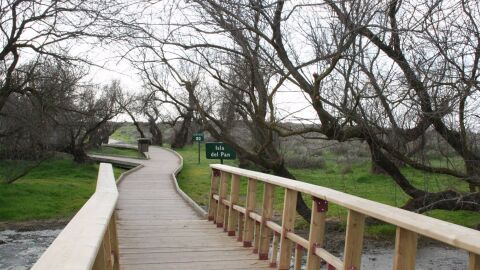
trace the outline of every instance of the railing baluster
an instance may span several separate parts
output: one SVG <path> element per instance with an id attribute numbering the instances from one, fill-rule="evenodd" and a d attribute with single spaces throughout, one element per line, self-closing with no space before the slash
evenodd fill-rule
<path id="1" fill-rule="evenodd" d="M 298 244 L 297 243 L 295 250 L 295 260 L 294 269 L 297 270 L 301 270 L 302 263 L 303 251 L 304 251 L 303 247 Z"/>
<path id="2" fill-rule="evenodd" d="M 240 212 L 238 212 L 238 235 L 237 240 L 238 242 L 242 242 L 243 240 L 244 225 L 245 219 L 244 215 Z"/>
<path id="3" fill-rule="evenodd" d="M 107 226 L 106 231 L 104 237 L 103 244 L 105 251 L 105 259 L 106 269 L 108 270 L 112 270 L 113 268 L 112 251 L 111 245 L 110 230 L 110 226 Z"/>
<path id="4" fill-rule="evenodd" d="M 273 212 L 274 195 L 275 187 L 273 184 L 265 183 L 263 198 L 262 222 L 260 230 L 259 256 L 259 260 L 268 260 L 268 253 L 270 244 L 271 234 L 271 229 L 266 226 L 266 222 L 272 218 Z"/>
<path id="5" fill-rule="evenodd" d="M 216 169 L 213 169 L 212 172 L 211 183 L 210 200 L 208 212 L 208 220 L 216 222 L 216 218 L 215 220 L 217 209 L 218 204 L 217 202 L 213 197 L 214 194 L 218 194 L 218 185 L 219 181 L 220 171 Z"/>
<path id="6" fill-rule="evenodd" d="M 113 260 L 113 270 L 118 270 L 120 269 L 119 264 L 119 250 L 118 237 L 116 225 L 116 214 L 115 211 L 112 215 L 109 226 L 110 226 L 110 235 L 111 245 Z"/>
<path id="7" fill-rule="evenodd" d="M 325 229 L 326 213 L 328 209 L 328 202 L 324 200 L 313 197 L 312 200 L 312 211 L 310 227 L 309 236 L 309 248 L 307 256 L 307 270 L 316 270 L 320 268 L 321 259 L 314 253 L 316 247 L 323 247 Z"/>
<path id="8" fill-rule="evenodd" d="M 360 269 L 361 265 L 361 257 L 363 244 L 363 240 L 365 219 L 365 215 L 362 214 L 353 210 L 349 210 L 348 214 L 346 235 L 345 239 L 344 260 L 344 270 L 356 270 Z"/>
<path id="9" fill-rule="evenodd" d="M 282 230 L 280 244 L 280 254 L 278 270 L 279 269 L 281 270 L 290 268 L 291 255 L 292 249 L 292 242 L 287 238 L 286 233 L 294 230 L 295 219 L 296 213 L 296 204 L 298 192 L 294 190 L 289 189 L 285 189 L 285 195 L 283 211 L 282 220 Z"/>
<path id="10" fill-rule="evenodd" d="M 105 251 L 104 242 L 103 240 L 98 250 L 98 252 L 94 263 L 92 267 L 92 270 L 104 270 L 108 269 L 106 267 L 107 263 Z"/>
<path id="11" fill-rule="evenodd" d="M 260 240 L 260 223 L 258 222 L 254 222 L 255 226 L 254 246 L 253 253 L 256 254 L 258 253 L 259 244 Z"/>
<path id="12" fill-rule="evenodd" d="M 229 208 L 228 223 L 227 227 L 228 235 L 231 236 L 235 236 L 235 232 L 238 222 L 238 216 L 237 212 L 233 209 L 233 205 L 238 203 L 240 186 L 240 176 L 238 175 L 233 175 L 232 178 L 231 183 L 230 200 L 231 204 Z"/>
<path id="13" fill-rule="evenodd" d="M 223 202 L 222 200 L 226 198 L 227 190 L 228 186 L 228 182 L 227 182 L 229 174 L 225 172 L 221 172 L 221 177 L 219 187 L 219 197 L 217 209 L 216 221 L 217 227 L 219 227 L 220 228 L 224 226 L 224 221 L 225 217 L 224 214 L 226 210 L 226 206 Z"/>
<path id="14" fill-rule="evenodd" d="M 272 242 L 272 255 L 270 261 L 270 267 L 276 267 L 277 265 L 277 258 L 278 254 L 279 240 L 280 234 L 279 234 L 276 232 L 274 232 Z"/>
<path id="15" fill-rule="evenodd" d="M 394 270 L 411 270 L 415 269 L 415 265 L 417 245 L 417 234 L 408 230 L 404 229 L 400 227 L 397 227 L 396 232 L 395 254 L 394 259 Z"/>
<path id="16" fill-rule="evenodd" d="M 480 270 L 480 256 L 479 254 L 475 254 L 470 252 L 469 255 L 469 259 L 468 270 Z"/>
<path id="17" fill-rule="evenodd" d="M 249 178 L 248 181 L 247 191 L 246 206 L 246 213 L 244 218 L 245 222 L 244 222 L 243 245 L 245 247 L 251 247 L 254 234 L 254 222 L 255 222 L 249 215 L 249 213 L 255 209 L 256 199 L 256 185 L 257 181 L 258 180 Z"/>

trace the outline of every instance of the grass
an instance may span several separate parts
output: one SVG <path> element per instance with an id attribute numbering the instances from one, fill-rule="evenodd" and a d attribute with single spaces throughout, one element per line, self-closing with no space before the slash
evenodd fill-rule
<path id="1" fill-rule="evenodd" d="M 322 169 L 292 169 L 291 171 L 298 180 L 334 189 L 364 198 L 386 204 L 399 207 L 406 203 L 409 198 L 387 175 L 370 174 L 370 160 L 361 160 L 353 162 L 339 162 L 332 153 L 325 153 L 326 166 Z M 201 205 L 208 205 L 210 182 L 210 172 L 208 164 L 219 162 L 215 160 L 204 160 L 204 149 L 202 149 L 202 163 L 197 165 L 197 149 L 195 145 L 177 151 L 184 157 L 184 167 L 178 178 L 180 187 L 193 199 Z M 467 191 L 469 187 L 463 182 L 459 181 L 452 177 L 442 175 L 425 173 L 409 168 L 403 168 L 403 172 L 414 185 L 433 192 L 449 188 L 453 188 L 458 190 Z M 426 213 L 426 215 L 468 227 L 476 227 L 480 222 L 480 214 L 467 211 L 451 211 L 436 210 Z M 371 236 L 390 236 L 395 234 L 395 227 L 387 224 L 380 224 L 367 227 L 367 234 Z M 331 204 L 327 216 L 332 220 L 338 220 L 344 227 L 347 213 L 345 208 Z M 275 197 L 275 215 L 281 215 L 283 200 L 283 191 L 277 187 Z M 244 204 L 247 180 L 242 178 L 241 182 L 240 201 Z M 263 185 L 259 185 L 257 192 L 257 206 L 261 205 Z M 305 229 L 308 225 L 298 217 L 296 226 Z M 305 200 L 310 207 L 311 198 L 304 196 Z M 230 161 L 225 164 L 237 165 L 237 161 Z"/>
<path id="2" fill-rule="evenodd" d="M 96 154 L 106 155 L 111 156 L 122 156 L 136 158 L 144 158 L 144 156 L 136 150 L 134 149 L 123 148 L 115 147 L 102 146 L 99 148 L 90 150 L 89 153 Z"/>
<path id="3" fill-rule="evenodd" d="M 28 174 L 11 184 L 0 183 L 0 221 L 22 221 L 61 218 L 68 218 L 74 215 L 89 198 L 94 193 L 98 170 L 98 164 L 76 164 L 71 159 L 57 158 L 53 158 L 43 162 L 37 167 L 31 170 Z M 0 161 L 0 168 L 4 168 L 12 163 L 11 161 Z M 114 168 L 115 176 L 117 179 L 124 170 L 118 168 Z"/>

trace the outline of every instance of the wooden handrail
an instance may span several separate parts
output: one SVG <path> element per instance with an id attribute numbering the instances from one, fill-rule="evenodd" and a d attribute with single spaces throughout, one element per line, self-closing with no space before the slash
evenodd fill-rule
<path id="1" fill-rule="evenodd" d="M 429 217 L 320 186 L 262 173 L 219 164 L 212 164 L 212 181 L 209 212 L 209 220 L 213 220 L 221 228 L 236 215 L 237 230 L 241 236 L 245 247 L 251 246 L 252 241 L 260 241 L 259 259 L 268 259 L 265 250 L 265 238 L 273 239 L 273 245 L 275 249 L 276 241 L 280 237 L 278 262 L 275 251 L 270 265 L 276 265 L 280 269 L 289 269 L 292 253 L 292 248 L 295 248 L 295 264 L 298 268 L 303 250 L 307 253 L 307 269 L 319 269 L 321 260 L 329 264 L 331 269 L 340 269 L 349 270 L 360 269 L 365 217 L 371 217 L 397 226 L 397 230 L 394 261 L 394 270 L 401 270 L 414 269 L 418 235 L 422 235 L 464 250 L 469 251 L 469 270 L 480 270 L 480 232 L 475 230 Z M 348 209 L 347 227 L 345 241 L 344 257 L 341 259 L 336 257 L 323 248 L 326 213 L 328 209 L 328 202 L 334 203 Z M 296 199 L 298 192 L 312 196 L 312 218 L 308 240 L 294 233 L 293 223 L 295 216 Z M 271 217 L 273 194 L 272 190 L 279 187 L 285 189 L 284 205 L 281 226 L 271 221 Z M 227 194 L 228 178 L 231 177 L 237 187 L 240 176 L 248 177 L 248 186 L 246 206 L 237 205 L 238 188 L 231 189 L 230 194 Z M 261 214 L 255 212 L 255 194 L 257 182 L 264 182 L 268 187 L 268 191 L 264 191 L 264 202 Z M 228 230 L 230 235 L 235 235 L 235 229 L 230 226 Z M 260 226 L 258 231 L 253 229 L 255 225 Z"/>
<path id="2" fill-rule="evenodd" d="M 101 163 L 100 165 L 95 193 L 90 198 L 72 219 L 34 265 L 32 270 L 50 270 L 63 269 L 76 270 L 105 269 L 119 269 L 118 246 L 114 211 L 118 196 L 118 192 L 111 164 Z"/>

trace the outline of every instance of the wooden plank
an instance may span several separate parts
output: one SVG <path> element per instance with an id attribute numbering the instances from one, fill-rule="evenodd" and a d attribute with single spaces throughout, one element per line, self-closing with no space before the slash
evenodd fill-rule
<path id="1" fill-rule="evenodd" d="M 295 250 L 295 258 L 294 269 L 297 270 L 301 270 L 302 264 L 302 260 L 304 249 L 303 247 L 297 244 Z"/>
<path id="2" fill-rule="evenodd" d="M 256 254 L 258 253 L 259 244 L 260 240 L 260 223 L 257 221 L 254 222 L 255 227 L 254 244 L 254 246 L 253 253 Z"/>
<path id="3" fill-rule="evenodd" d="M 285 192 L 283 211 L 282 218 L 282 230 L 280 244 L 279 262 L 278 269 L 285 270 L 290 268 L 291 255 L 292 247 L 292 242 L 286 236 L 286 232 L 293 232 L 294 228 L 296 212 L 296 204 L 298 192 L 290 189 L 286 189 Z"/>
<path id="4" fill-rule="evenodd" d="M 399 227 L 397 227 L 396 232 L 395 252 L 394 261 L 394 270 L 411 270 L 415 269 L 416 254 L 417 248 L 417 234 Z"/>
<path id="5" fill-rule="evenodd" d="M 225 199 L 227 194 L 228 184 L 228 178 L 230 174 L 229 174 L 225 172 L 221 172 L 221 176 L 219 188 L 219 198 L 216 214 L 216 223 L 219 228 L 223 227 L 225 218 L 224 214 L 226 210 L 226 206 L 223 204 L 222 199 Z"/>
<path id="6" fill-rule="evenodd" d="M 270 259 L 270 267 L 277 267 L 277 259 L 278 255 L 279 241 L 280 234 L 276 232 L 274 232 L 272 242 L 272 255 Z"/>
<path id="7" fill-rule="evenodd" d="M 236 175 L 234 175 L 233 174 L 231 183 L 230 200 L 231 204 L 237 204 L 239 199 L 240 183 L 240 176 Z M 232 208 L 234 207 L 229 207 L 229 215 L 228 224 L 227 228 L 229 237 L 230 236 L 235 236 L 236 229 L 238 225 L 238 216 L 237 212 Z"/>
<path id="8" fill-rule="evenodd" d="M 218 190 L 219 178 L 217 171 L 215 170 L 216 169 L 212 170 L 211 182 L 210 195 L 210 199 L 208 211 L 208 220 L 213 221 L 215 221 L 216 214 L 217 208 L 217 202 L 213 197 L 214 194 L 218 194 Z"/>
<path id="9" fill-rule="evenodd" d="M 363 245 L 364 226 L 365 220 L 365 215 L 349 209 L 347 221 L 347 227 L 345 240 L 344 257 L 344 270 L 348 270 L 355 269 L 359 270 L 361 267 L 361 257 Z"/>
<path id="10" fill-rule="evenodd" d="M 315 248 L 319 247 L 323 247 L 324 241 L 325 228 L 326 216 L 326 212 L 328 209 L 328 202 L 317 198 L 313 198 L 312 203 L 312 210 L 310 226 L 309 235 L 309 244 L 307 258 L 307 270 L 316 270 L 320 268 L 321 260 L 322 259 L 315 254 Z"/>
<path id="11" fill-rule="evenodd" d="M 245 215 L 244 218 L 244 222 L 243 243 L 244 247 L 250 247 L 252 246 L 252 242 L 254 235 L 254 222 L 255 222 L 249 215 Z M 257 181 L 254 179 L 248 179 L 247 191 L 246 204 L 246 210 L 248 211 L 252 211 L 255 209 L 256 201 L 256 185 Z"/>
<path id="12" fill-rule="evenodd" d="M 221 164 L 212 164 L 211 167 L 246 177 L 257 179 L 259 181 L 269 183 L 276 186 L 295 190 L 304 194 L 323 199 L 363 214 L 406 229 L 428 237 L 476 254 L 480 254 L 480 233 L 476 230 L 457 225 L 387 205 L 365 199 L 338 191 L 331 189 L 303 182 L 280 177 Z"/>
<path id="13" fill-rule="evenodd" d="M 119 264 L 119 253 L 118 234 L 116 224 L 116 213 L 114 212 L 111 217 L 109 226 L 110 226 L 109 230 L 110 234 L 111 244 L 111 248 L 113 259 L 113 270 L 118 270 L 120 269 Z"/>
<path id="14" fill-rule="evenodd" d="M 273 185 L 266 183 L 264 189 L 263 198 L 262 217 L 262 221 L 260 231 L 260 235 L 259 250 L 258 252 L 260 260 L 268 260 L 268 255 L 270 244 L 270 240 L 272 236 L 272 231 L 266 224 L 272 217 L 273 213 L 274 195 L 275 188 Z"/>
<path id="15" fill-rule="evenodd" d="M 480 255 L 472 253 L 469 253 L 469 257 L 468 270 L 480 270 Z"/>

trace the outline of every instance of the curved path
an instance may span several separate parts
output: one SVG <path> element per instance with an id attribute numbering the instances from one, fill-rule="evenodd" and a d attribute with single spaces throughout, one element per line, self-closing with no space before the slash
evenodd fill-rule
<path id="1" fill-rule="evenodd" d="M 117 204 L 117 225 L 120 249 L 120 264 L 122 270 L 173 269 L 177 270 L 186 269 L 269 269 L 267 261 L 259 261 L 256 254 L 252 254 L 252 250 L 244 248 L 232 237 L 228 237 L 223 231 L 200 217 L 183 199 L 176 191 L 172 174 L 180 167 L 180 159 L 173 153 L 159 147 L 150 147 L 150 160 L 145 160 L 113 157 L 112 159 L 142 164 L 144 167 L 126 176 L 119 185 L 119 200 Z"/>

